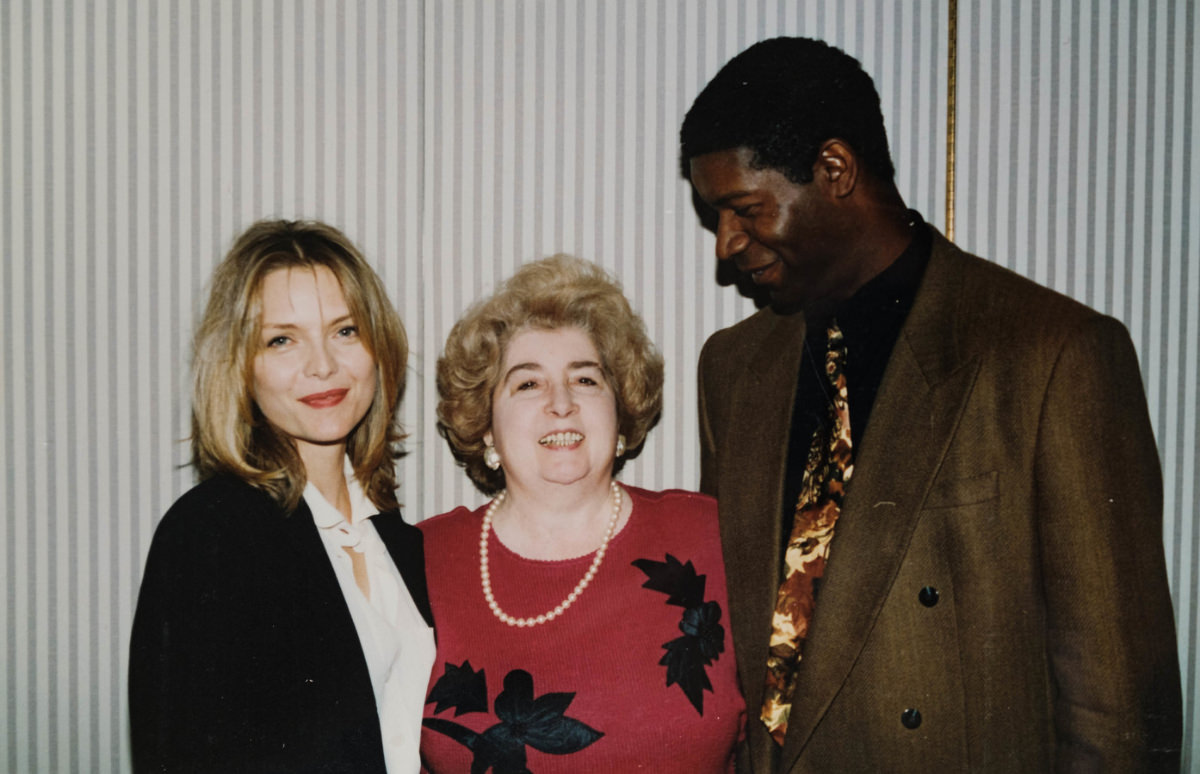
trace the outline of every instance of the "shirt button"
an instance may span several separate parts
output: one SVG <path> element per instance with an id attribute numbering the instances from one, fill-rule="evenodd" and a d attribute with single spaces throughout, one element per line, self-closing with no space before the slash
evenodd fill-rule
<path id="1" fill-rule="evenodd" d="M 904 726 L 911 730 L 918 728 L 921 724 L 922 718 L 920 711 L 914 708 L 908 708 L 903 711 L 901 717 L 901 721 Z"/>
<path id="2" fill-rule="evenodd" d="M 939 600 L 939 593 L 937 589 L 931 586 L 924 586 L 919 592 L 918 598 L 921 604 L 928 608 L 935 606 Z"/>

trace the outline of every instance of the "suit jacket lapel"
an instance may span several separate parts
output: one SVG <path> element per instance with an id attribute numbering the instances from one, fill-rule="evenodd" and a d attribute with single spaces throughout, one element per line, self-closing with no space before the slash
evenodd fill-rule
<path id="1" fill-rule="evenodd" d="M 722 512 L 740 516 L 720 520 L 724 546 L 737 553 L 725 557 L 727 567 L 737 568 L 727 581 L 734 640 L 739 643 L 737 657 L 751 722 L 757 722 L 757 708 L 761 704 L 771 617 L 779 579 L 779 564 L 783 534 L 781 520 L 784 471 L 793 400 L 772 400 L 773 396 L 794 396 L 806 329 L 802 315 L 779 316 L 774 326 L 761 338 L 745 372 L 731 391 L 729 429 L 723 453 L 730 463 L 722 465 L 717 491 Z"/>
<path id="2" fill-rule="evenodd" d="M 306 580 L 307 588 L 300 591 L 311 596 L 314 623 L 322 627 L 348 627 L 353 631 L 353 621 L 335 572 L 308 505 L 302 499 L 295 511 L 281 519 L 281 531 L 292 545 L 286 552 L 299 570 L 298 574 Z"/>
<path id="3" fill-rule="evenodd" d="M 398 569 L 413 600 L 427 624 L 433 627 L 433 619 L 429 601 L 426 581 L 422 533 L 417 529 L 405 523 L 398 511 L 389 511 L 375 515 L 371 520 Z"/>
<path id="4" fill-rule="evenodd" d="M 295 569 L 295 593 L 305 596 L 307 603 L 304 607 L 305 625 L 309 632 L 308 641 L 295 645 L 319 652 L 327 663 L 341 665 L 338 679 L 345 681 L 350 687 L 348 695 L 365 698 L 361 705 L 345 711 L 375 712 L 374 694 L 367 662 L 357 635 L 357 629 L 326 548 L 307 504 L 302 499 L 296 510 L 282 520 L 281 533 L 291 546 L 283 549 L 289 557 L 289 562 Z"/>
<path id="5" fill-rule="evenodd" d="M 865 437 L 856 455 L 855 468 L 831 548 L 831 557 L 818 600 L 797 681 L 782 760 L 789 771 L 845 680 L 865 644 L 903 560 L 923 502 L 951 440 L 978 371 L 978 361 L 963 358 L 957 350 L 953 319 L 960 297 L 961 275 L 950 244 L 939 235 L 913 306 L 891 356 Z"/>

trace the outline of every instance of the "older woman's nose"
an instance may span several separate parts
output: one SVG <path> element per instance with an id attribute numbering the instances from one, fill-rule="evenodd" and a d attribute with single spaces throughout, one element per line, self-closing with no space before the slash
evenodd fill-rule
<path id="1" fill-rule="evenodd" d="M 574 395 L 568 385 L 560 384 L 552 384 L 548 392 L 548 400 L 547 409 L 552 413 L 562 416 L 568 415 L 574 411 L 577 405 L 574 399 Z"/>

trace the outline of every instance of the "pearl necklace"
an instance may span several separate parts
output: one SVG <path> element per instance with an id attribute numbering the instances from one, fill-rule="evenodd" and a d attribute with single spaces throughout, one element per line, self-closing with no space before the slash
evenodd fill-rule
<path id="1" fill-rule="evenodd" d="M 575 587 L 560 604 L 550 611 L 535 617 L 517 618 L 509 615 L 502 610 L 496 601 L 491 587 L 488 554 L 488 537 L 494 515 L 506 497 L 506 491 L 500 492 L 487 509 L 483 520 L 480 541 L 480 574 L 483 593 L 490 609 L 496 617 L 507 625 L 521 627 L 529 627 L 548 622 L 556 618 L 566 611 L 592 581 L 604 557 L 609 543 L 615 532 L 621 511 L 622 497 L 620 488 L 614 480 L 611 485 L 613 499 L 612 514 L 604 537 L 587 572 Z"/>

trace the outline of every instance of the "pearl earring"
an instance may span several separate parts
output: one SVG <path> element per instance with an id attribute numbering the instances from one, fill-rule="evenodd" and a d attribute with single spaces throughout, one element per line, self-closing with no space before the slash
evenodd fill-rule
<path id="1" fill-rule="evenodd" d="M 485 450 L 483 457 L 485 465 L 493 471 L 499 469 L 501 462 L 501 458 L 494 446 L 488 445 Z"/>
<path id="2" fill-rule="evenodd" d="M 615 453 L 616 457 L 621 457 L 625 453 L 626 447 L 626 442 L 624 434 L 619 434 L 616 442 Z"/>

